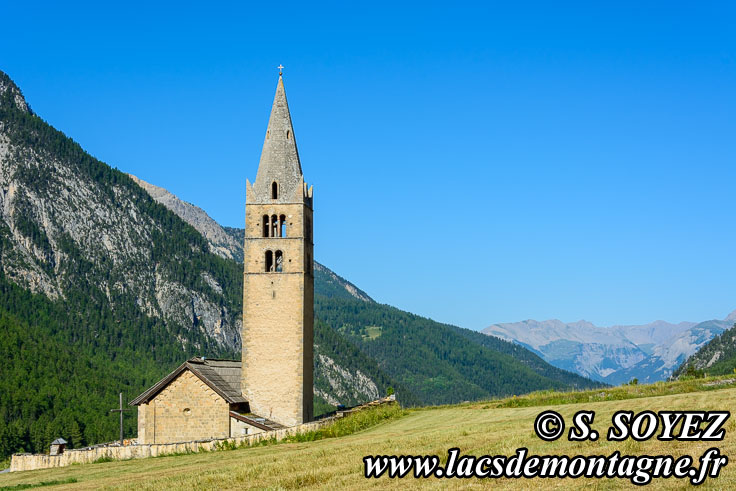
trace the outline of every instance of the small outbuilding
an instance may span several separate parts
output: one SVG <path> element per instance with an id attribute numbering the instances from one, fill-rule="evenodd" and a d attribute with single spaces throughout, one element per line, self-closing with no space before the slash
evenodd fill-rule
<path id="1" fill-rule="evenodd" d="M 60 455 L 63 453 L 68 442 L 62 438 L 58 438 L 51 443 L 49 455 L 53 456 Z"/>

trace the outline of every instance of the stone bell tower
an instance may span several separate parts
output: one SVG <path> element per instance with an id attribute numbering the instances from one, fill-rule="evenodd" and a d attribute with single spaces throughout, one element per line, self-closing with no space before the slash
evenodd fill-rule
<path id="1" fill-rule="evenodd" d="M 251 412 L 289 427 L 313 419 L 313 340 L 314 296 L 312 219 L 313 215 L 312 189 L 304 181 L 282 77 L 280 73 L 255 182 L 246 181 L 246 215 L 244 251 L 243 344 L 241 386 L 243 395 L 249 403 Z"/>

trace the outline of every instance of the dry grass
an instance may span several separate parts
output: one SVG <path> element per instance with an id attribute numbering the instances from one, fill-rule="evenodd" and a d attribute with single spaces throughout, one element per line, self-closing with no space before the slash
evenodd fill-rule
<path id="1" fill-rule="evenodd" d="M 718 444 L 693 442 L 608 442 L 604 439 L 594 442 L 569 442 L 563 439 L 553 443 L 542 442 L 533 432 L 533 422 L 541 407 L 530 405 L 534 395 L 519 407 L 497 407 L 509 404 L 508 400 L 410 411 L 407 416 L 347 436 L 307 442 L 248 448 L 230 451 L 131 461 L 73 466 L 65 468 L 0 475 L 0 486 L 77 480 L 58 488 L 90 489 L 105 488 L 128 489 L 235 489 L 250 488 L 291 489 L 305 487 L 328 488 L 400 487 L 451 487 L 550 488 L 586 485 L 596 489 L 635 487 L 624 480 L 538 480 L 534 481 L 500 480 L 391 480 L 386 478 L 367 480 L 363 478 L 362 456 L 379 454 L 431 454 L 446 455 L 447 449 L 458 446 L 464 454 L 513 454 L 518 447 L 527 447 L 534 454 L 609 454 L 616 450 L 629 454 L 665 454 L 698 456 L 712 446 L 719 446 L 723 455 L 736 455 L 736 420 L 726 422 L 726 439 Z M 613 412 L 620 410 L 730 410 L 736 402 L 736 388 L 720 388 L 731 384 L 706 385 L 704 391 L 616 400 L 602 400 L 544 406 L 559 411 L 569 422 L 575 412 L 584 409 L 596 410 L 595 429 L 605 436 Z M 736 464 L 728 464 L 718 479 L 705 481 L 704 489 L 736 489 Z M 683 488 L 687 482 L 668 479 L 653 482 L 653 488 Z M 660 384 L 659 391 L 689 390 L 693 385 Z M 629 396 L 636 397 L 638 391 L 649 392 L 645 385 L 625 388 Z M 539 403 L 551 395 L 537 394 Z"/>

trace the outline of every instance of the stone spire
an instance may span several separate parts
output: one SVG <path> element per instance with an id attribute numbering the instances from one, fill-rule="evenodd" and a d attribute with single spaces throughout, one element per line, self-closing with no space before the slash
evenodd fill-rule
<path id="1" fill-rule="evenodd" d="M 302 196 L 303 176 L 288 105 L 282 75 L 280 74 L 274 99 L 256 178 L 254 185 L 254 191 L 257 196 L 265 196 L 271 193 L 271 185 L 276 182 L 279 190 L 278 195 L 280 201 L 292 201 L 296 198 Z M 294 195 L 298 188 L 299 195 Z"/>

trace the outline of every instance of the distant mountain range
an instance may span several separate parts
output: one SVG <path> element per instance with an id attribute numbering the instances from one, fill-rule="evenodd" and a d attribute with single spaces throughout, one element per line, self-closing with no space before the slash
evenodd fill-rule
<path id="1" fill-rule="evenodd" d="M 553 365 L 599 381 L 615 385 L 627 382 L 635 378 L 642 383 L 667 379 L 685 360 L 714 337 L 733 325 L 736 315 L 736 310 L 724 320 L 711 320 L 699 323 L 683 322 L 676 324 L 659 321 L 644 325 L 600 327 L 586 321 L 564 323 L 558 320 L 537 321 L 529 320 L 520 322 L 495 324 L 483 329 L 483 333 L 517 343 L 531 350 Z"/>

